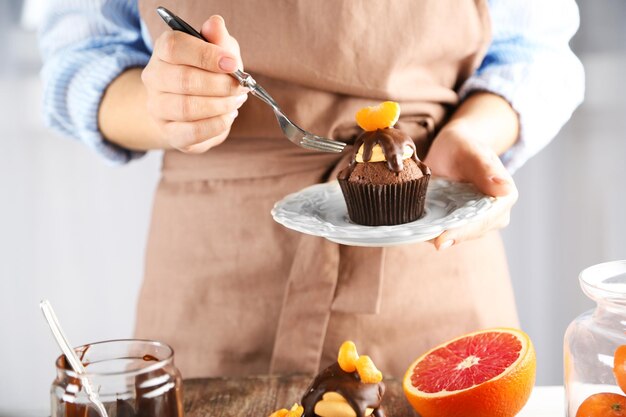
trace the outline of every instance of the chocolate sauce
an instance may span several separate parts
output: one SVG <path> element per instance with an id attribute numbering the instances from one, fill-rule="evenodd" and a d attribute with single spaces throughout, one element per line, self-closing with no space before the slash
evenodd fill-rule
<path id="1" fill-rule="evenodd" d="M 183 417 L 182 396 L 182 381 L 180 374 L 168 375 L 168 371 L 164 369 L 159 369 L 136 376 L 135 382 L 135 400 L 119 400 L 103 403 L 110 417 Z M 75 393 L 72 389 L 71 393 L 66 391 L 59 405 L 58 415 L 65 417 L 99 417 L 99 413 L 89 404 L 81 404 L 63 399 L 74 398 Z M 67 370 L 73 370 L 63 354 L 58 361 L 58 366 Z M 85 345 L 79 353 L 80 359 L 85 367 L 89 367 L 89 363 L 85 363 L 84 357 L 90 345 Z M 81 380 L 67 375 L 67 385 L 81 386 Z M 146 353 L 141 359 L 146 362 L 159 361 L 157 357 Z M 159 395 L 153 394 L 159 391 Z"/>
<path id="2" fill-rule="evenodd" d="M 357 372 L 348 373 L 342 370 L 337 362 L 330 366 L 319 373 L 313 381 L 302 398 L 301 403 L 304 409 L 303 417 L 312 417 L 316 416 L 314 410 L 318 401 L 322 400 L 323 394 L 329 392 L 335 392 L 341 394 L 355 411 L 357 417 L 364 417 L 367 407 L 375 409 L 372 414 L 375 417 L 385 417 L 383 409 L 380 406 L 385 390 L 385 386 L 383 382 L 375 383 L 362 383 Z"/>
<path id="3" fill-rule="evenodd" d="M 60 415 L 66 417 L 98 417 L 99 413 L 92 407 L 88 406 L 90 405 L 68 402 L 61 400 L 61 406 L 65 409 L 60 411 Z M 69 363 L 65 355 L 61 355 L 58 361 L 58 366 L 63 369 L 72 371 L 73 370 Z M 77 352 L 79 359 L 83 364 L 83 366 L 88 366 L 84 362 L 84 357 L 91 345 L 84 345 Z M 82 384 L 79 378 L 67 376 L 67 381 L 68 385 L 81 387 Z M 71 397 L 76 394 L 66 392 L 65 396 Z"/>
<path id="4" fill-rule="evenodd" d="M 135 398 L 136 411 L 134 417 L 183 417 L 182 394 L 182 380 L 179 374 L 173 377 L 171 376 L 163 378 L 167 373 L 162 369 L 158 369 L 138 376 L 135 381 L 135 386 L 136 400 Z M 158 392 L 160 395 L 153 395 Z"/>
<path id="5" fill-rule="evenodd" d="M 363 145 L 363 161 L 367 162 L 371 159 L 374 146 L 379 145 L 384 153 L 388 169 L 399 174 L 403 167 L 403 155 L 406 147 L 410 147 L 413 151 L 411 158 L 417 163 L 424 175 L 429 173 L 428 167 L 418 159 L 415 144 L 409 135 L 395 128 L 386 128 L 373 131 L 366 131 L 361 133 L 356 139 L 353 148 L 351 159 L 349 165 L 338 173 L 338 179 L 347 180 L 357 164 L 356 157 L 361 145 Z"/>
<path id="6" fill-rule="evenodd" d="M 116 403 L 116 417 L 135 417 L 135 411 L 133 406 L 127 401 L 122 400 L 117 398 Z"/>

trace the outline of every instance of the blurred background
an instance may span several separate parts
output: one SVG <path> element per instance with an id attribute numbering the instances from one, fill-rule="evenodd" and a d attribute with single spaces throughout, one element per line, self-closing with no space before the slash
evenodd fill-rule
<path id="1" fill-rule="evenodd" d="M 142 275 L 144 249 L 153 194 L 158 178 L 160 155 L 155 152 L 125 167 L 110 167 L 79 143 L 58 136 L 43 128 L 40 115 L 41 84 L 38 75 L 40 67 L 35 29 L 44 1 L 0 0 L 0 143 L 0 287 L 0 416 L 24 417 L 49 415 L 49 387 L 54 377 L 53 360 L 59 353 L 37 307 L 42 298 L 50 298 L 73 344 L 132 336 L 135 303 Z M 626 258 L 626 187 L 626 144 L 626 84 L 623 80 L 626 72 L 626 3 L 622 0 L 580 0 L 582 26 L 571 44 L 585 65 L 587 82 L 586 100 L 552 144 L 515 174 L 521 196 L 504 235 L 523 328 L 531 335 L 538 352 L 538 385 L 562 385 L 562 338 L 566 327 L 578 314 L 594 306 L 580 291 L 576 277 L 583 268 L 600 262 Z"/>

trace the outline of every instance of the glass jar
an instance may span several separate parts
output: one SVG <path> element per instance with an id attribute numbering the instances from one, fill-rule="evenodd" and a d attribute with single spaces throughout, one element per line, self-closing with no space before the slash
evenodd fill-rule
<path id="1" fill-rule="evenodd" d="M 598 304 L 595 308 L 580 315 L 569 326 L 564 337 L 564 377 L 566 396 L 567 417 L 575 417 L 580 404 L 592 394 L 607 392 L 624 394 L 617 384 L 613 369 L 615 352 L 618 347 L 626 344 L 626 261 L 615 261 L 596 265 L 583 270 L 579 277 L 580 284 L 584 293 Z"/>
<path id="2" fill-rule="evenodd" d="M 174 353 L 170 347 L 160 342 L 139 340 L 111 340 L 82 346 L 75 349 L 86 368 L 89 381 L 105 407 L 109 417 L 183 417 L 181 375 L 174 365 Z M 99 413 L 89 399 L 77 375 L 66 362 L 65 356 L 61 355 L 56 361 L 57 375 L 51 387 L 51 417 L 99 417 Z"/>

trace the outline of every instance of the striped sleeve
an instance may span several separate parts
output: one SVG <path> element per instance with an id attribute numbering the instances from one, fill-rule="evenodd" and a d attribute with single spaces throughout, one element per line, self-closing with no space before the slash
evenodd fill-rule
<path id="1" fill-rule="evenodd" d="M 514 171 L 550 142 L 582 101 L 584 94 L 584 73 L 582 65 L 569 46 L 569 41 L 579 27 L 579 14 L 575 0 L 489 0 L 493 32 L 493 39 L 486 56 L 477 72 L 465 82 L 460 91 L 461 99 L 476 90 L 490 91 L 505 98 L 519 115 L 520 125 L 520 135 L 513 147 L 500 157 L 510 171 Z"/>
<path id="2" fill-rule="evenodd" d="M 48 0 L 44 21 L 39 34 L 39 42 L 44 64 L 42 71 L 44 120 L 48 126 L 65 135 L 80 140 L 93 150 L 113 164 L 122 164 L 144 154 L 122 148 L 106 140 L 98 129 L 98 111 L 100 102 L 107 86 L 126 68 L 145 66 L 151 56 L 142 38 L 142 32 L 136 0 Z"/>

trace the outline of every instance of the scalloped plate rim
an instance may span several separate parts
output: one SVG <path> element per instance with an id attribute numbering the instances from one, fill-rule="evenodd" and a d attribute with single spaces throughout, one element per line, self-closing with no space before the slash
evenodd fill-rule
<path id="1" fill-rule="evenodd" d="M 274 204 L 271 213 L 274 220 L 285 227 L 306 234 L 322 237 L 337 243 L 358 246 L 391 246 L 421 242 L 433 239 L 445 231 L 477 220 L 493 208 L 498 199 L 481 194 L 471 185 L 432 176 L 427 191 L 427 214 L 417 221 L 400 225 L 384 226 L 364 226 L 349 222 L 345 205 L 338 182 L 334 181 L 310 185 L 286 196 Z M 319 214 L 309 208 L 312 204 L 319 212 L 324 213 L 324 207 L 330 204 L 339 205 L 325 218 L 321 218 Z M 429 219 L 438 210 L 450 210 L 444 215 Z M 342 224 L 334 224 L 327 219 L 335 214 L 335 221 L 342 221 Z M 312 202 L 310 197 L 316 197 L 320 201 Z M 437 196 L 443 192 L 445 197 Z M 462 202 L 453 202 L 454 198 Z M 337 208 L 342 208 L 340 213 Z M 423 222 L 429 220 L 428 224 Z"/>

